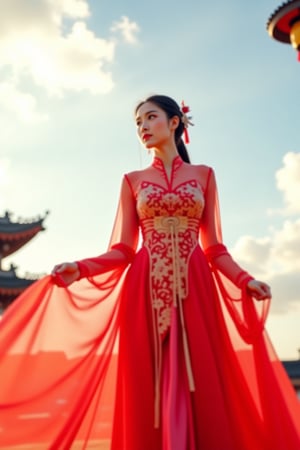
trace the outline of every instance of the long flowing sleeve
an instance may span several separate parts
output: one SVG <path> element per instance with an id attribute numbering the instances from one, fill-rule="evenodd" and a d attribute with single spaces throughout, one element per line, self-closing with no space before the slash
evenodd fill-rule
<path id="1" fill-rule="evenodd" d="M 68 287 L 59 287 L 52 277 L 48 276 L 36 282 L 15 300 L 5 313 L 0 323 L 0 448 L 27 444 L 34 447 L 38 444 L 47 449 L 71 449 L 73 442 L 81 442 L 83 448 L 97 438 L 100 448 L 111 436 L 117 363 L 119 320 L 119 311 L 122 298 L 123 286 L 128 267 L 134 256 L 138 241 L 138 224 L 134 197 L 124 176 L 116 216 L 107 252 L 95 257 L 79 261 L 81 279 Z"/>
<path id="2" fill-rule="evenodd" d="M 219 208 L 218 192 L 214 173 L 212 169 L 209 169 L 205 194 L 206 204 L 201 229 L 201 239 L 204 251 L 205 254 L 210 264 L 214 269 L 219 271 L 234 284 L 239 287 L 242 287 L 250 280 L 254 278 L 250 275 L 235 262 L 223 243 L 222 238 L 221 222 Z"/>
<path id="3" fill-rule="evenodd" d="M 300 414 L 299 400 L 295 394 L 293 387 L 275 351 L 265 328 L 265 324 L 270 306 L 270 299 L 259 301 L 252 298 L 246 284 L 252 277 L 234 261 L 223 243 L 216 180 L 212 169 L 208 169 L 205 193 L 205 207 L 200 234 L 201 243 L 207 260 L 212 272 L 219 302 L 220 326 L 224 325 L 229 337 L 229 345 L 234 351 L 234 358 L 230 362 L 240 374 L 240 378 L 245 379 L 245 392 L 251 385 L 251 397 L 256 408 L 263 420 L 264 428 L 272 431 L 268 449 L 299 449 L 300 424 L 299 420 Z M 279 430 L 286 430 L 287 434 L 276 433 Z"/>
<path id="4" fill-rule="evenodd" d="M 135 200 L 133 196 L 126 177 L 124 176 L 122 183 L 119 202 L 117 212 L 109 245 L 107 252 L 99 256 L 77 261 L 80 273 L 80 278 L 90 278 L 94 276 L 119 267 L 126 267 L 133 260 L 138 241 L 138 219 L 135 204 Z"/>
<path id="5" fill-rule="evenodd" d="M 262 302 L 258 302 L 254 299 L 252 299 L 247 289 L 247 283 L 254 278 L 237 263 L 231 256 L 223 242 L 218 194 L 217 186 L 214 171 L 209 167 L 207 175 L 207 179 L 205 191 L 205 207 L 200 232 L 200 239 L 204 253 L 211 268 L 218 289 L 229 314 L 243 339 L 247 341 L 251 341 L 263 331 L 268 312 L 270 301 L 266 300 Z"/>
<path id="6" fill-rule="evenodd" d="M 77 281 L 87 277 L 91 283 L 95 284 L 93 277 L 117 269 L 124 269 L 127 265 L 131 263 L 135 255 L 138 239 L 138 219 L 135 206 L 135 200 L 133 196 L 126 177 L 124 176 L 122 183 L 118 207 L 116 216 L 107 252 L 97 256 L 91 257 L 76 261 L 79 271 L 79 276 Z M 54 282 L 59 286 L 66 287 L 63 277 L 60 273 L 56 273 L 53 277 Z"/>

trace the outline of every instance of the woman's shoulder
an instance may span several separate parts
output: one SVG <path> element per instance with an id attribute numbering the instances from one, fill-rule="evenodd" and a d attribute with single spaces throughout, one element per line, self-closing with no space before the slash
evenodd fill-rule
<path id="1" fill-rule="evenodd" d="M 205 164 L 190 164 L 190 168 L 189 168 L 191 177 L 192 176 L 199 181 L 204 193 L 206 192 L 211 179 L 212 178 L 214 178 L 214 171 L 212 167 Z"/>
<path id="2" fill-rule="evenodd" d="M 147 175 L 151 170 L 151 166 L 143 169 L 140 169 L 128 172 L 124 174 L 123 178 L 126 179 L 129 184 L 133 187 L 135 186 L 135 187 L 139 185 L 142 180 L 144 180 Z"/>
<path id="3" fill-rule="evenodd" d="M 124 174 L 124 178 L 125 177 L 129 179 L 135 179 L 139 178 L 143 176 L 148 172 L 149 168 L 144 168 L 146 169 L 140 169 L 128 172 Z"/>
<path id="4" fill-rule="evenodd" d="M 212 167 L 205 164 L 187 164 L 185 165 L 190 166 L 191 170 L 192 170 L 202 175 L 208 175 L 212 172 L 214 172 L 213 168 Z"/>
<path id="5" fill-rule="evenodd" d="M 197 170 L 208 171 L 212 170 L 212 167 L 205 164 L 193 164 L 194 168 L 195 167 L 199 169 Z"/>

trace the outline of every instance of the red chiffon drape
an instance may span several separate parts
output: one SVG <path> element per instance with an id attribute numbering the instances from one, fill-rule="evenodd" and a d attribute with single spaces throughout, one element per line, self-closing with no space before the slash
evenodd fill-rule
<path id="1" fill-rule="evenodd" d="M 94 448 L 120 450 L 199 450 L 300 450 L 300 404 L 264 328 L 270 302 L 257 302 L 250 297 L 245 287 L 248 276 L 231 258 L 222 243 L 216 186 L 213 172 L 204 166 L 190 166 L 177 159 L 174 163 L 171 182 L 158 161 L 143 171 L 133 173 L 123 179 L 119 206 L 108 253 L 81 262 L 82 273 L 89 276 L 66 288 L 57 287 L 50 276 L 38 281 L 24 292 L 4 314 L 0 326 L 0 448 L 61 449 Z M 150 280 L 151 256 L 143 244 L 132 258 L 131 252 L 111 250 L 118 242 L 136 251 L 141 219 L 139 211 L 141 179 L 176 193 L 176 189 L 190 179 L 199 179 L 205 201 L 200 230 L 200 244 L 193 249 L 188 262 L 188 293 L 183 303 L 183 311 L 195 386 L 194 392 L 190 392 L 186 373 L 180 316 L 177 308 L 172 310 L 171 331 L 162 344 L 163 360 L 160 402 L 160 426 L 154 427 L 155 399 L 154 346 Z"/>

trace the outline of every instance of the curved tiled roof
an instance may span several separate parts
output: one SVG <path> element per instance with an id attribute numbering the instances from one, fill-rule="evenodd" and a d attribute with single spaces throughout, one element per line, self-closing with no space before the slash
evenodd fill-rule
<path id="1" fill-rule="evenodd" d="M 288 374 L 291 379 L 298 378 L 300 378 L 300 359 L 298 360 L 282 361 L 283 364 Z"/>
<path id="2" fill-rule="evenodd" d="M 28 287 L 36 281 L 37 277 L 33 279 L 34 278 L 19 278 L 15 271 L 15 267 L 11 266 L 11 269 L 6 271 L 0 269 L 0 317 L 3 312 L 13 301 L 17 297 Z"/>
<path id="3" fill-rule="evenodd" d="M 290 37 L 290 33 L 291 25 L 295 19 L 300 18 L 300 0 L 290 0 L 285 2 L 275 10 L 269 18 L 266 25 L 267 30 L 270 36 L 284 43 L 291 44 Z"/>
<path id="4" fill-rule="evenodd" d="M 43 222 L 48 213 L 47 211 L 44 217 L 39 217 L 30 221 L 19 220 L 17 221 L 12 221 L 10 213 L 6 212 L 4 216 L 0 217 L 0 249 L 1 257 L 3 258 L 13 253 L 25 245 L 29 241 L 39 232 L 44 230 Z"/>

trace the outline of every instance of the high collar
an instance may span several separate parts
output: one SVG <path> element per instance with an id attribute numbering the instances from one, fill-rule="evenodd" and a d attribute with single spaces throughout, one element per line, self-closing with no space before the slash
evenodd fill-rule
<path id="1" fill-rule="evenodd" d="M 153 159 L 152 166 L 159 170 L 164 171 L 165 171 L 165 167 L 164 163 L 162 159 L 156 156 Z M 179 155 L 177 155 L 172 161 L 172 172 L 178 169 L 183 163 L 183 161 Z"/>

